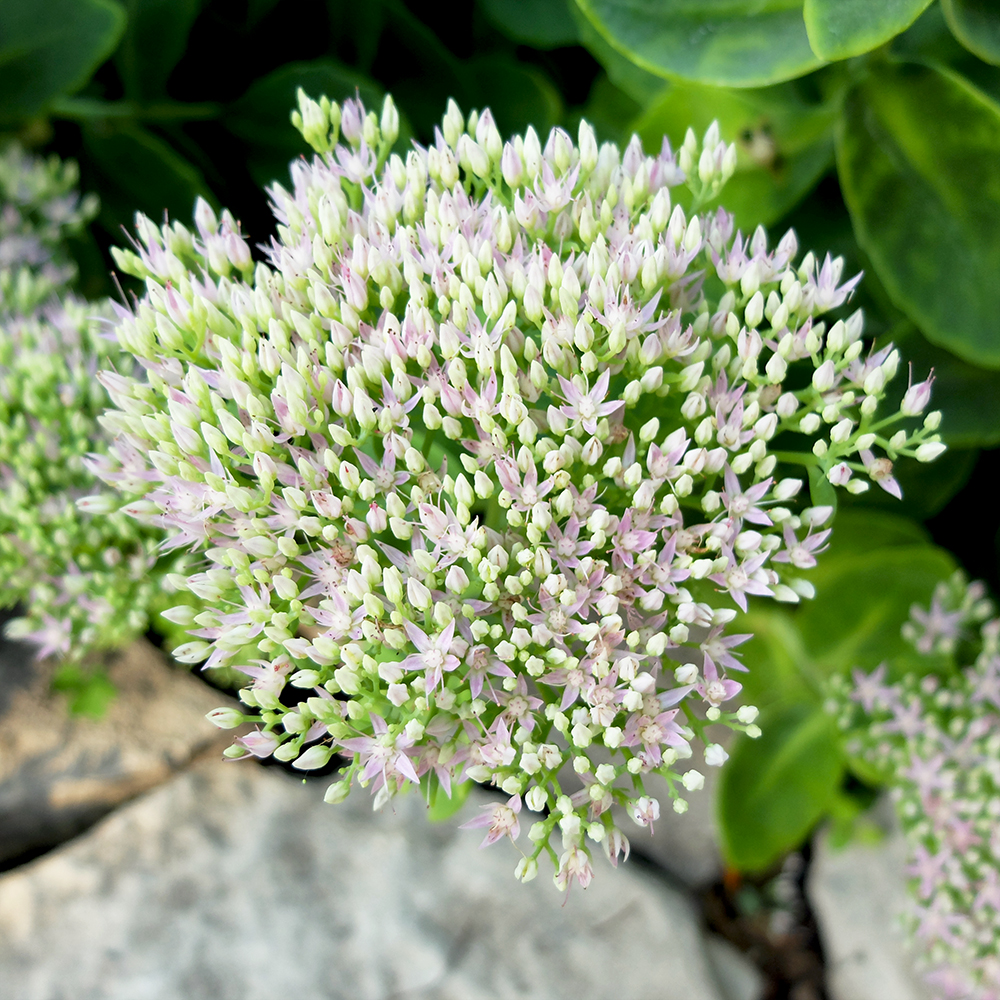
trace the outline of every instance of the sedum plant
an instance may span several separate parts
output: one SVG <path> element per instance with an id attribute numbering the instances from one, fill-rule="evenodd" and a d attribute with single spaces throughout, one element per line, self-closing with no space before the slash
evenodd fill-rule
<path id="1" fill-rule="evenodd" d="M 754 707 L 734 709 L 741 640 L 731 626 L 751 595 L 795 602 L 813 592 L 803 575 L 827 540 L 834 487 L 898 491 L 891 465 L 897 454 L 936 457 L 938 413 L 900 430 L 928 401 L 928 381 L 910 387 L 899 412 L 881 416 L 877 405 L 900 360 L 890 346 L 866 352 L 860 313 L 829 323 L 820 317 L 846 303 L 857 279 L 842 281 L 841 261 L 798 256 L 792 232 L 771 248 L 762 229 L 744 238 L 724 210 L 701 211 L 733 170 L 733 154 L 714 129 L 649 156 L 639 144 L 599 146 L 585 121 L 576 143 L 559 128 L 543 143 L 532 129 L 504 144 L 489 111 L 464 117 L 452 103 L 432 146 L 394 155 L 398 118 L 391 100 L 377 113 L 302 96 L 293 119 L 317 153 L 292 165 L 293 189 L 271 189 L 279 233 L 256 265 L 233 218 L 198 203 L 195 230 L 138 219 L 139 245 L 117 255 L 120 267 L 145 281 L 146 294 L 116 324 L 120 346 L 140 360 L 146 376 L 104 376 L 116 408 L 104 421 L 119 437 L 94 466 L 129 497 L 124 512 L 161 526 L 202 561 L 193 573 L 172 575 L 171 584 L 207 603 L 201 614 L 184 605 L 166 614 L 192 632 L 180 659 L 236 667 L 250 679 L 240 695 L 247 712 L 220 708 L 211 718 L 221 727 L 257 723 L 226 752 L 228 757 L 276 757 L 308 772 L 343 754 L 347 762 L 326 798 L 341 801 L 355 784 L 371 789 L 377 806 L 418 782 L 437 809 L 468 780 L 496 785 L 507 797 L 470 824 L 522 844 L 517 876 L 529 880 L 548 854 L 559 888 L 589 884 L 594 844 L 616 863 L 629 844 L 616 822 L 622 811 L 651 829 L 661 810 L 645 779 L 661 774 L 678 813 L 704 776 L 676 765 L 697 752 L 713 767 L 727 757 L 707 728 L 717 723 L 756 734 Z M 816 502 L 803 498 L 806 473 Z"/>
<path id="2" fill-rule="evenodd" d="M 960 576 L 939 586 L 929 610 L 915 606 L 903 634 L 928 661 L 944 656 L 972 666 L 945 678 L 911 673 L 895 684 L 887 683 L 885 663 L 868 676 L 856 670 L 853 683 L 838 677 L 830 703 L 847 735 L 847 749 L 889 786 L 909 847 L 910 911 L 904 916 L 931 987 L 944 1000 L 995 1000 L 1000 994 L 1000 837 L 997 826 L 1000 805 L 1000 623 L 981 583 L 967 584 Z"/>
<path id="3" fill-rule="evenodd" d="M 111 440 L 98 421 L 108 402 L 99 371 L 114 368 L 131 373 L 135 360 L 121 351 L 107 331 L 113 313 L 110 304 L 85 302 L 70 291 L 76 271 L 66 251 L 66 238 L 79 231 L 96 212 L 94 199 L 78 197 L 74 164 L 40 160 L 11 145 L 0 157 L 0 603 L 20 606 L 22 615 L 9 622 L 6 633 L 35 643 L 39 657 L 55 654 L 72 663 L 121 646 L 146 629 L 151 604 L 159 597 L 162 581 L 155 571 L 160 533 L 116 511 L 121 502 L 91 473 L 87 453 L 106 451 Z"/>

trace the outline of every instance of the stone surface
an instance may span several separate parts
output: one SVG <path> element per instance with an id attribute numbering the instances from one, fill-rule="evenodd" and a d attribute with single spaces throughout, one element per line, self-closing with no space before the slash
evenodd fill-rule
<path id="1" fill-rule="evenodd" d="M 506 842 L 480 852 L 481 831 L 457 831 L 455 821 L 430 825 L 417 795 L 403 796 L 377 815 L 364 792 L 335 807 L 322 804 L 324 782 L 303 783 L 254 763 L 211 763 L 197 766 L 115 813 L 79 840 L 0 878 L 0 999 L 5 1000 L 255 1000 L 289 995 L 299 1000 L 558 1000 L 729 1000 L 716 984 L 693 907 L 685 896 L 627 864 L 614 871 L 599 858 L 597 876 L 586 892 L 574 887 L 566 904 L 546 873 L 524 886 L 511 875 L 517 854 Z M 458 819 L 468 819 L 486 799 L 476 792 Z"/>
<path id="2" fill-rule="evenodd" d="M 761 971 L 738 949 L 728 941 L 715 935 L 709 935 L 706 942 L 709 961 L 725 1000 L 763 1000 L 767 989 L 767 984 Z"/>
<path id="3" fill-rule="evenodd" d="M 888 833 L 879 844 L 852 843 L 840 850 L 832 849 L 827 834 L 817 836 L 806 889 L 819 927 L 827 969 L 827 990 L 831 1000 L 930 1000 L 932 994 L 922 982 L 906 946 L 899 919 L 908 899 L 904 869 L 907 853 L 904 839 L 893 819 L 891 805 L 883 801 L 876 812 L 877 819 Z"/>
<path id="4" fill-rule="evenodd" d="M 94 822 L 119 803 L 159 783 L 204 750 L 225 745 L 231 735 L 222 734 L 204 719 L 205 713 L 227 700 L 184 670 L 169 666 L 161 653 L 143 640 L 134 644 L 108 664 L 108 673 L 119 692 L 101 720 L 69 715 L 65 697 L 50 692 L 51 663 L 36 664 L 27 645 L 4 642 L 0 648 L 0 864 L 58 844 Z"/>
<path id="5" fill-rule="evenodd" d="M 721 879 L 723 871 L 715 814 L 719 769 L 705 766 L 703 761 L 693 760 L 681 763 L 680 771 L 695 767 L 705 776 L 705 788 L 695 792 L 681 792 L 688 803 L 688 811 L 681 815 L 673 811 L 665 781 L 656 775 L 645 778 L 647 790 L 660 801 L 661 815 L 655 826 L 653 835 L 634 827 L 629 831 L 627 820 L 622 826 L 630 836 L 632 847 L 668 871 L 689 886 L 699 888 L 713 884 Z"/>
<path id="6" fill-rule="evenodd" d="M 646 775 L 643 780 L 647 793 L 657 799 L 660 805 L 660 818 L 655 822 L 653 834 L 636 825 L 624 811 L 615 807 L 616 821 L 630 841 L 631 849 L 663 869 L 671 876 L 690 888 L 701 889 L 720 881 L 724 872 L 716 820 L 716 801 L 720 768 L 707 766 L 699 750 L 690 759 L 677 762 L 676 771 L 681 774 L 694 767 L 706 778 L 704 788 L 695 792 L 679 791 L 689 805 L 687 812 L 680 814 L 674 811 L 666 781 L 656 774 Z M 581 780 L 568 761 L 559 772 L 560 786 L 568 795 L 584 787 Z M 589 753 L 595 768 L 601 763 L 612 761 L 611 755 L 601 747 L 592 747 Z M 727 748 L 731 745 L 734 733 L 717 725 L 711 735 Z"/>

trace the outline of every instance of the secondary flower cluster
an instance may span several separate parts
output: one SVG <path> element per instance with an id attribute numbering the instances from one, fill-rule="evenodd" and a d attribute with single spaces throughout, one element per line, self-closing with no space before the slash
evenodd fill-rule
<path id="1" fill-rule="evenodd" d="M 78 176 L 76 165 L 53 157 L 46 161 L 30 155 L 15 144 L 0 149 L 0 300 L 5 315 L 30 315 L 48 300 L 65 291 L 75 278 L 76 270 L 66 251 L 66 239 L 79 232 L 98 210 L 94 196 L 80 198 L 75 189 Z"/>
<path id="2" fill-rule="evenodd" d="M 876 768 L 888 782 L 910 846 L 908 873 L 914 902 L 908 921 L 929 981 L 939 996 L 953 1000 L 998 1000 L 1000 996 L 1000 732 L 1000 618 L 996 618 L 980 584 L 966 585 L 961 578 L 940 586 L 928 611 L 915 607 L 905 633 L 923 655 L 964 653 L 974 665 L 944 680 L 931 673 L 922 677 L 911 675 L 898 684 L 887 684 L 885 664 L 868 677 L 856 671 L 853 688 L 844 680 L 837 693 L 841 725 L 852 733 L 848 749 Z"/>
<path id="3" fill-rule="evenodd" d="M 8 623 L 8 633 L 35 642 L 40 656 L 55 654 L 75 658 L 122 645 L 146 627 L 148 605 L 158 595 L 158 581 L 150 577 L 159 534 L 114 511 L 121 505 L 110 490 L 89 498 L 82 512 L 76 502 L 102 486 L 86 468 L 85 455 L 110 443 L 97 421 L 109 400 L 95 376 L 111 364 L 131 369 L 135 362 L 97 330 L 112 315 L 107 304 L 84 302 L 69 291 L 76 272 L 64 248 L 67 237 L 81 229 L 96 210 L 96 204 L 75 194 L 76 173 L 74 165 L 39 160 L 12 146 L 0 156 L 0 603 L 21 603 L 25 615 Z"/>
<path id="4" fill-rule="evenodd" d="M 214 712 L 220 727 L 252 719 L 259 727 L 230 747 L 229 756 L 274 756 L 309 771 L 342 753 L 350 760 L 327 799 L 340 800 L 354 783 L 371 787 L 378 803 L 419 781 L 431 799 L 467 779 L 496 784 L 511 798 L 485 814 L 486 842 L 518 837 L 523 806 L 536 815 L 517 875 L 530 879 L 547 851 L 560 887 L 592 878 L 589 844 L 600 843 L 614 862 L 627 848 L 614 805 L 651 828 L 661 807 L 644 789 L 644 775 L 663 774 L 679 813 L 702 776 L 673 770 L 710 721 L 756 732 L 754 708 L 722 712 L 737 692 L 735 647 L 746 638 L 727 629 L 751 594 L 795 602 L 813 592 L 802 576 L 826 541 L 831 508 L 797 505 L 802 479 L 776 476 L 779 459 L 859 493 L 873 481 L 893 491 L 892 464 L 875 447 L 928 460 L 940 451 L 934 414 L 914 433 L 886 430 L 926 406 L 930 383 L 912 386 L 901 412 L 880 420 L 874 412 L 899 358 L 890 347 L 865 355 L 860 313 L 827 327 L 818 317 L 846 301 L 857 279 L 841 283 L 841 261 L 797 257 L 793 233 L 770 249 L 763 229 L 745 239 L 725 211 L 684 212 L 672 188 L 696 209 L 717 194 L 735 161 L 716 128 L 649 156 L 635 138 L 623 152 L 581 123 L 578 144 L 558 128 L 543 143 L 532 129 L 504 144 L 488 111 L 465 118 L 452 103 L 432 146 L 393 155 L 398 116 L 390 99 L 379 115 L 350 100 L 342 106 L 301 96 L 294 120 L 320 155 L 292 164 L 293 190 L 271 189 L 279 234 L 256 265 L 233 218 L 198 204 L 195 231 L 139 220 L 139 241 L 117 261 L 146 282 L 146 295 L 117 325 L 120 343 L 143 363 L 148 378 L 105 377 L 118 410 L 107 420 L 120 434 L 101 475 L 135 498 L 123 508 L 205 557 L 199 572 L 172 580 L 209 604 L 208 612 L 174 611 L 195 637 L 179 657 L 238 667 L 252 680 L 240 695 L 249 712 Z M 567 796 L 559 770 L 566 765 L 582 777 L 583 791 Z M 775 454 L 768 445 L 778 434 L 806 449 Z M 721 765 L 726 753 L 710 742 L 705 763 Z"/>

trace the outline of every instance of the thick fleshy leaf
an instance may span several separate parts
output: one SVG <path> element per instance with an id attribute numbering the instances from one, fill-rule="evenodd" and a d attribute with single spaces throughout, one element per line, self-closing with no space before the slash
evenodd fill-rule
<path id="1" fill-rule="evenodd" d="M 835 513 L 839 505 L 839 495 L 837 491 L 823 473 L 819 467 L 811 465 L 808 469 L 808 481 L 810 501 L 813 506 L 832 507 Z"/>
<path id="2" fill-rule="evenodd" d="M 969 54 L 955 38 L 948 26 L 940 4 L 932 4 L 907 30 L 894 38 L 891 44 L 890 52 L 894 58 L 916 61 L 924 60 L 954 67 L 956 62 Z"/>
<path id="3" fill-rule="evenodd" d="M 606 75 L 602 75 L 593 83 L 587 103 L 584 107 L 582 116 L 594 127 L 600 141 L 612 141 L 621 144 L 627 143 L 631 136 L 630 124 L 635 121 L 641 110 L 640 105 L 621 89 Z"/>
<path id="4" fill-rule="evenodd" d="M 740 616 L 733 628 L 734 632 L 752 634 L 752 638 L 738 647 L 737 651 L 748 672 L 737 675 L 743 686 L 739 701 L 744 704 L 752 704 L 763 710 L 778 703 L 809 702 L 819 703 L 820 699 L 808 672 L 808 652 L 795 622 L 795 611 L 785 608 L 755 604 L 748 613 Z"/>
<path id="5" fill-rule="evenodd" d="M 571 3 L 571 12 L 576 22 L 580 42 L 602 66 L 609 80 L 620 90 L 642 107 L 662 91 L 667 84 L 662 75 L 650 73 L 614 48 L 587 17 L 576 3 Z M 625 121 L 619 126 L 624 129 Z"/>
<path id="6" fill-rule="evenodd" d="M 248 27 L 253 28 L 269 14 L 273 9 L 278 4 L 279 0 L 248 0 L 247 5 L 246 22 Z"/>
<path id="7" fill-rule="evenodd" d="M 125 0 L 128 20 L 126 30 L 114 59 L 124 83 L 126 96 L 141 101 L 163 96 L 168 77 L 184 52 L 190 30 L 201 8 L 203 0 Z"/>
<path id="8" fill-rule="evenodd" d="M 720 86 L 759 87 L 799 77 L 822 65 L 822 60 L 811 50 L 799 0 L 576 0 L 582 10 L 610 44 L 644 69 L 668 77 L 677 77 Z"/>
<path id="9" fill-rule="evenodd" d="M 995 65 L 1000 65 L 1000 12 L 994 0 L 942 0 L 942 9 L 949 26 L 954 34 L 965 47 L 981 59 Z"/>
<path id="10" fill-rule="evenodd" d="M 250 148 L 248 166 L 253 177 L 260 184 L 265 185 L 277 180 L 286 183 L 288 163 L 300 155 L 311 155 L 311 149 L 290 121 L 291 110 L 297 106 L 296 92 L 300 87 L 313 97 L 325 96 L 338 101 L 360 94 L 366 105 L 378 111 L 384 94 L 379 86 L 355 71 L 327 58 L 313 61 L 289 63 L 255 81 L 241 98 L 228 108 L 223 120 L 227 128 L 246 142 Z"/>
<path id="11" fill-rule="evenodd" d="M 516 41 L 542 50 L 574 45 L 578 40 L 576 25 L 568 6 L 574 0 L 479 0 L 480 5 L 491 22 L 506 36 Z"/>
<path id="12" fill-rule="evenodd" d="M 474 784 L 470 779 L 453 785 L 449 797 L 441 786 L 434 772 L 430 772 L 421 780 L 421 788 L 428 802 L 428 818 L 433 822 L 442 822 L 448 820 L 459 811 L 467 799 Z"/>
<path id="13" fill-rule="evenodd" d="M 76 664 L 67 663 L 60 666 L 54 675 L 52 685 L 54 689 L 68 696 L 68 707 L 71 714 L 85 716 L 95 719 L 101 719 L 117 695 L 117 689 L 102 669 L 87 670 Z"/>
<path id="14" fill-rule="evenodd" d="M 797 847 L 835 802 L 844 772 L 844 758 L 834 720 L 820 706 L 799 702 L 765 711 L 758 721 L 763 734 L 756 741 L 742 735 L 735 743 L 729 760 L 720 775 L 718 817 L 723 849 L 729 863 L 741 871 L 761 871 L 770 867 L 786 852 Z"/>
<path id="15" fill-rule="evenodd" d="M 120 4 L 107 0 L 2 0 L 0 9 L 0 119 L 32 115 L 42 110 L 53 98 L 79 89 L 114 49 L 125 26 L 125 16 Z"/>
<path id="16" fill-rule="evenodd" d="M 817 677 L 846 672 L 858 667 L 870 671 L 884 661 L 912 659 L 912 649 L 902 637 L 901 628 L 908 619 L 912 605 L 929 606 L 935 586 L 952 575 L 957 568 L 954 560 L 945 550 L 927 545 L 880 547 L 877 526 L 873 524 L 870 549 L 865 552 L 830 553 L 809 576 L 817 590 L 815 599 L 804 602 L 793 615 L 812 669 Z"/>
<path id="17" fill-rule="evenodd" d="M 933 0 L 829 0 L 805 0 L 803 12 L 810 43 L 817 56 L 828 61 L 841 60 L 867 52 L 885 43 L 909 27 Z"/>
<path id="18" fill-rule="evenodd" d="M 867 554 L 875 550 L 905 546 L 928 546 L 932 537 L 922 525 L 911 519 L 893 512 L 860 508 L 839 510 L 834 521 L 829 549 L 823 556 L 824 563 L 831 558 L 846 555 Z"/>
<path id="19" fill-rule="evenodd" d="M 902 641 L 900 631 L 914 601 L 927 603 L 936 583 L 952 572 L 955 566 L 946 553 L 930 544 L 930 536 L 921 525 L 897 514 L 868 509 L 847 509 L 836 514 L 830 546 L 822 555 L 818 569 L 806 574 L 817 588 L 817 597 L 792 608 L 755 605 L 733 625 L 735 631 L 752 633 L 753 637 L 737 650 L 748 672 L 738 677 L 744 685 L 740 700 L 763 709 L 780 702 L 810 701 L 820 705 L 826 677 L 852 669 L 854 648 L 866 646 L 871 628 L 882 635 L 881 653 L 909 662 L 912 650 Z M 894 596 L 895 588 L 885 582 L 902 567 L 909 578 L 908 586 Z M 858 592 L 857 601 L 843 601 L 837 588 L 842 586 Z M 830 652 L 832 637 L 844 643 L 842 655 Z M 824 618 L 821 605 L 833 609 Z"/>
<path id="20" fill-rule="evenodd" d="M 213 200 L 207 184 L 198 169 L 158 136 L 140 126 L 132 124 L 121 127 L 94 125 L 84 126 L 83 143 L 90 165 L 97 170 L 98 192 L 101 198 L 101 220 L 104 227 L 117 236 L 121 226 L 131 229 L 135 212 L 140 211 L 156 221 L 162 220 L 165 211 L 170 217 L 186 222 L 190 219 L 196 198 L 201 195 Z"/>
<path id="21" fill-rule="evenodd" d="M 906 63 L 878 65 L 847 97 L 837 136 L 837 155 L 841 184 L 859 241 L 895 304 L 906 312 L 930 340 L 975 364 L 1000 368 L 1000 162 L 1000 107 L 962 78 L 945 69 Z"/>
<path id="22" fill-rule="evenodd" d="M 670 85 L 633 126 L 649 148 L 657 148 L 664 134 L 677 149 L 690 125 L 700 136 L 713 120 L 718 120 L 723 140 L 737 143 L 738 155 L 737 172 L 720 197 L 722 204 L 735 214 L 737 225 L 747 233 L 760 224 L 769 225 L 787 213 L 816 183 L 833 162 L 833 128 L 836 112 L 831 105 L 809 103 L 794 84 L 784 84 L 764 89 L 728 89 L 687 82 Z"/>

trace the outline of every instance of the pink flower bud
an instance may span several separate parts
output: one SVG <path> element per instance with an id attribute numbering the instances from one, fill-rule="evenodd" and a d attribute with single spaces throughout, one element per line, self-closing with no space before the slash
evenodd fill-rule
<path id="1" fill-rule="evenodd" d="M 845 486 L 851 478 L 853 474 L 847 463 L 840 463 L 835 466 L 827 473 L 827 477 L 830 483 L 835 486 Z"/>
<path id="2" fill-rule="evenodd" d="M 904 396 L 900 406 L 900 412 L 905 416 L 917 416 L 921 414 L 928 404 L 931 396 L 931 388 L 934 380 L 932 375 L 925 380 L 909 387 Z"/>

